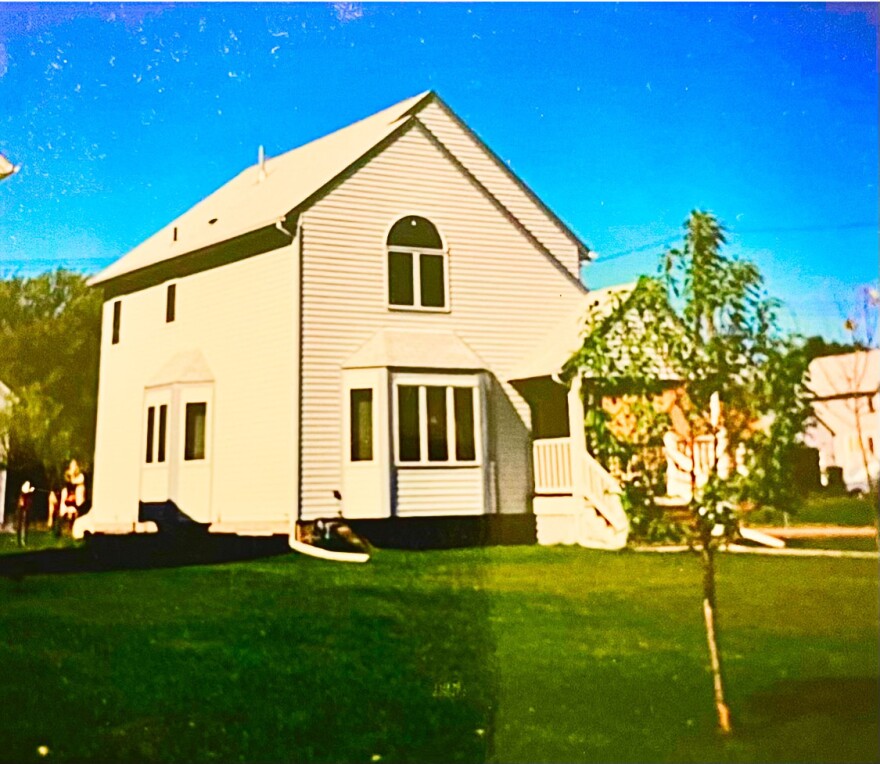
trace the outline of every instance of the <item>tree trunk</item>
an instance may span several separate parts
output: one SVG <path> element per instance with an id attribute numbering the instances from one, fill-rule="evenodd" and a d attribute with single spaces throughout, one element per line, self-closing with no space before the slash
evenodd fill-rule
<path id="1" fill-rule="evenodd" d="M 861 403 L 859 398 L 855 398 L 853 402 L 853 411 L 855 418 L 856 429 L 858 441 L 866 476 L 866 482 L 870 501 L 874 502 L 874 494 L 876 487 L 872 478 L 871 471 L 871 459 L 868 454 L 863 438 L 861 418 Z M 875 528 L 877 532 L 875 535 L 875 544 L 880 551 L 880 511 L 875 502 L 874 507 L 874 512 Z"/>
<path id="2" fill-rule="evenodd" d="M 718 646 L 715 613 L 715 585 L 714 552 L 710 545 L 711 541 L 705 540 L 701 552 L 701 558 L 703 569 L 703 608 L 714 688 L 714 698 L 718 720 L 718 726 L 721 733 L 730 734 L 731 728 L 730 711 L 724 700 L 724 695 L 720 652 Z"/>

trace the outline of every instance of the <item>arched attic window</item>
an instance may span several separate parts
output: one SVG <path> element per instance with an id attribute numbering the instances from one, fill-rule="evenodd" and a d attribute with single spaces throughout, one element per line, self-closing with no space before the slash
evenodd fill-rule
<path id="1" fill-rule="evenodd" d="M 425 218 L 417 216 L 407 216 L 397 221 L 392 227 L 387 237 L 388 265 L 388 301 L 390 307 L 426 310 L 445 310 L 448 305 L 448 264 L 441 237 L 435 226 Z"/>

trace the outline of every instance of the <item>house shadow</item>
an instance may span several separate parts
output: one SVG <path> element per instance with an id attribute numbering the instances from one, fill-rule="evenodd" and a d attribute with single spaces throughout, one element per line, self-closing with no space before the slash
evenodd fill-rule
<path id="1" fill-rule="evenodd" d="M 204 527 L 194 526 L 170 531 L 166 530 L 153 534 L 131 534 L 115 536 L 89 536 L 82 545 L 70 548 L 37 550 L 32 552 L 18 552 L 0 556 L 0 577 L 18 579 L 33 575 L 87 573 L 218 564 L 256 559 L 290 553 L 287 536 L 246 537 L 208 533 Z"/>

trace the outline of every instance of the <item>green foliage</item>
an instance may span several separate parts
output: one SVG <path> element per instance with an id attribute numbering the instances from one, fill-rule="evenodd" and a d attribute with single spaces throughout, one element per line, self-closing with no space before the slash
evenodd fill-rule
<path id="1" fill-rule="evenodd" d="M 686 540 L 686 529 L 678 522 L 670 517 L 664 508 L 655 501 L 662 492 L 654 482 L 650 471 L 641 471 L 632 473 L 630 478 L 622 483 L 621 502 L 630 522 L 630 534 L 629 538 L 631 543 L 661 544 L 674 544 Z"/>
<path id="2" fill-rule="evenodd" d="M 53 480 L 58 480 L 69 459 L 75 458 L 88 469 L 93 457 L 98 365 L 100 342 L 101 294 L 86 286 L 84 276 L 62 270 L 30 278 L 13 278 L 0 281 L 0 378 L 12 391 L 12 399 L 0 416 L 0 430 L 8 448 L 8 461 L 11 468 L 23 470 L 40 469 Z"/>
<path id="3" fill-rule="evenodd" d="M 710 213 L 694 211 L 685 224 L 684 244 L 663 256 L 659 278 L 642 277 L 632 293 L 599 318 L 590 318 L 583 346 L 569 363 L 569 373 L 583 373 L 589 395 L 588 410 L 604 397 L 626 391 L 647 401 L 671 381 L 680 390 L 681 408 L 692 435 L 711 434 L 719 437 L 719 423 L 712 415 L 712 397 L 717 394 L 723 406 L 723 426 L 730 456 L 740 453 L 744 468 L 732 479 L 721 480 L 716 473 L 694 498 L 692 530 L 699 541 L 714 545 L 727 537 L 735 522 L 735 509 L 746 503 L 788 510 L 798 499 L 790 468 L 793 454 L 810 412 L 804 381 L 809 357 L 800 345 L 780 333 L 777 315 L 779 304 L 765 294 L 761 273 L 753 263 L 729 258 L 722 249 L 726 241 L 722 227 Z M 597 437 L 605 441 L 605 456 L 613 451 L 649 453 L 667 427 L 660 412 L 644 405 L 636 408 L 643 419 L 626 444 L 607 445 L 608 426 L 588 438 L 595 444 Z M 651 506 L 651 491 L 636 485 L 630 505 L 650 522 L 660 512 Z M 659 484 L 659 465 L 647 458 L 641 459 L 645 484 Z"/>

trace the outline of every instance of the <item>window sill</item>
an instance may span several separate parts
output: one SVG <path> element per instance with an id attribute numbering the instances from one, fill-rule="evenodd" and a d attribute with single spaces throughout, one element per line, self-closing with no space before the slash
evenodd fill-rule
<path id="1" fill-rule="evenodd" d="M 434 308 L 432 307 L 410 306 L 396 305 L 388 304 L 387 307 L 389 311 L 397 312 L 420 313 L 447 313 L 451 313 L 451 307 Z"/>
<path id="2" fill-rule="evenodd" d="M 395 462 L 395 467 L 399 469 L 473 469 L 482 467 L 482 463 L 478 462 Z"/>

